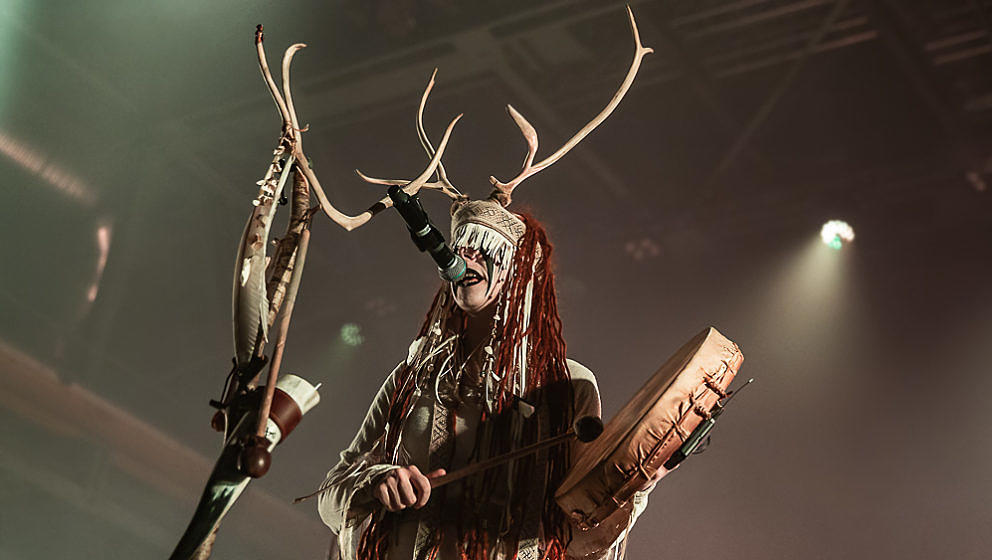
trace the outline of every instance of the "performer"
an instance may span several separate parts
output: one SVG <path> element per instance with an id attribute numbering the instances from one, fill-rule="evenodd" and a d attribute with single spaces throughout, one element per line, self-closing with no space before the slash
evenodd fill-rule
<path id="1" fill-rule="evenodd" d="M 345 560 L 488 559 L 585 557 L 605 559 L 620 558 L 625 533 L 645 506 L 650 482 L 624 512 L 620 525 L 587 532 L 574 531 L 552 498 L 578 445 L 562 446 L 431 492 L 429 478 L 566 431 L 575 417 L 601 414 L 596 378 L 586 367 L 565 357 L 551 264 L 552 248 L 541 225 L 531 215 L 514 215 L 493 199 L 456 204 L 451 230 L 454 249 L 466 259 L 467 273 L 458 283 L 442 285 L 405 360 L 388 377 L 376 397 L 356 437 L 327 476 L 317 507 L 323 520 L 337 534 L 340 553 Z M 602 542 L 604 532 L 620 533 L 615 541 Z"/>
<path id="2" fill-rule="evenodd" d="M 535 218 L 508 212 L 512 191 L 527 178 L 555 163 L 611 114 L 633 82 L 643 56 L 653 51 L 641 44 L 632 12 L 627 11 L 635 46 L 634 58 L 620 88 L 604 109 L 552 155 L 536 163 L 537 131 L 521 114 L 508 105 L 508 111 L 527 141 L 528 151 L 521 173 L 506 183 L 490 178 L 495 190 L 485 201 L 471 201 L 449 182 L 440 158 L 457 118 L 451 121 L 436 151 L 423 128 L 422 113 L 434 81 L 432 77 L 422 97 L 417 117 L 418 136 L 432 163 L 413 181 L 361 178 L 379 185 L 398 185 L 410 196 L 422 188 L 436 189 L 453 198 L 451 236 L 453 246 L 467 263 L 466 275 L 438 291 L 408 355 L 384 381 L 356 437 L 327 476 L 319 492 L 318 507 L 322 519 L 338 536 L 339 551 L 344 560 L 563 560 L 567 558 L 621 559 L 627 531 L 646 504 L 646 493 L 666 471 L 662 468 L 630 501 L 593 530 L 575 530 L 553 498 L 581 444 L 560 445 L 431 491 L 430 479 L 463 466 L 485 460 L 568 431 L 576 417 L 601 414 L 598 389 L 592 372 L 566 357 L 555 293 L 551 243 Z M 325 212 L 348 230 L 358 227 L 391 202 L 387 198 L 354 218 L 327 207 Z M 437 181 L 426 182 L 437 171 Z"/>

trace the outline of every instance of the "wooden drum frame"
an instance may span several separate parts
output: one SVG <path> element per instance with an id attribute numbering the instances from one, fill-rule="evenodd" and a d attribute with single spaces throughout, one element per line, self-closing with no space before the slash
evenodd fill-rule
<path id="1" fill-rule="evenodd" d="M 597 527 L 609 517 L 628 504 L 636 492 L 647 484 L 703 420 L 708 419 L 717 403 L 727 397 L 727 390 L 744 360 L 739 347 L 710 326 L 694 337 L 665 362 L 661 367 L 606 426 L 602 435 L 588 444 L 581 444 L 574 463 L 556 494 L 556 501 L 577 527 L 585 531 Z M 616 526 L 617 537 L 625 526 Z"/>

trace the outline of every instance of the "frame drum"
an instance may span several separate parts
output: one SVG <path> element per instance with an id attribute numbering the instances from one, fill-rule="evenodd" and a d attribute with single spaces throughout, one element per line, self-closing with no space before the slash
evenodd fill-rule
<path id="1" fill-rule="evenodd" d="M 716 404 L 727 396 L 727 390 L 743 361 L 743 355 L 737 346 L 710 326 L 679 349 L 612 419 L 598 438 L 587 444 L 580 444 L 574 463 L 556 494 L 556 502 L 582 531 L 596 527 L 627 504 L 638 490 L 656 474 L 702 421 L 708 417 Z M 616 526 L 618 536 L 627 523 Z"/>

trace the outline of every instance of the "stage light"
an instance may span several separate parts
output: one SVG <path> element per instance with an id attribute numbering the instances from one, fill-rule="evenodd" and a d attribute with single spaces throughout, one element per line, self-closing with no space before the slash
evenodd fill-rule
<path id="1" fill-rule="evenodd" d="M 95 202 L 96 198 L 94 191 L 84 182 L 59 166 L 44 155 L 33 150 L 25 144 L 1 131 L 0 132 L 0 153 L 24 169 L 40 178 L 62 193 L 88 206 L 92 206 Z"/>
<path id="2" fill-rule="evenodd" d="M 853 229 L 850 225 L 843 221 L 839 220 L 829 220 L 822 228 L 820 234 L 823 243 L 836 250 L 840 250 L 844 242 L 849 242 L 853 241 L 855 237 Z"/>
<path id="3" fill-rule="evenodd" d="M 342 326 L 340 334 L 341 339 L 347 346 L 359 346 L 364 342 L 364 338 L 361 334 L 359 325 L 352 323 L 347 323 Z"/>
<path id="4" fill-rule="evenodd" d="M 109 253 L 111 238 L 111 229 L 109 224 L 101 224 L 97 230 L 97 242 L 99 250 L 99 254 L 94 278 L 87 293 L 87 300 L 91 303 L 95 301 L 98 294 L 102 277 L 106 264 Z"/>
<path id="5" fill-rule="evenodd" d="M 636 261 L 642 261 L 654 258 L 659 256 L 661 252 L 661 247 L 652 239 L 648 237 L 643 237 L 639 239 L 627 241 L 624 246 L 625 252 Z"/>

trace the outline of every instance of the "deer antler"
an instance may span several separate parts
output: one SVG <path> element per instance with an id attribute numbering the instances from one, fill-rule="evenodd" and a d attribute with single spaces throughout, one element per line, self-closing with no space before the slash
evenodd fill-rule
<path id="1" fill-rule="evenodd" d="M 262 26 L 258 26 L 255 38 L 259 67 L 283 121 L 283 136 L 277 149 L 276 160 L 288 151 L 287 161 L 291 161 L 306 177 L 318 200 L 321 210 L 329 217 L 348 231 L 352 230 L 368 222 L 374 214 L 392 205 L 392 201 L 387 196 L 356 216 L 350 216 L 339 211 L 330 202 L 308 163 L 302 147 L 302 133 L 293 104 L 290 85 L 290 66 L 295 53 L 306 46 L 303 42 L 292 45 L 285 52 L 282 63 L 282 94 L 276 85 L 268 66 L 263 44 Z"/>
<path id="2" fill-rule="evenodd" d="M 417 114 L 416 125 L 418 136 L 422 146 L 429 157 L 437 160 L 436 169 L 438 180 L 431 182 L 425 180 L 436 171 L 429 167 L 430 171 L 421 183 L 420 177 L 412 182 L 407 180 L 399 179 L 384 179 L 369 177 L 356 168 L 355 173 L 363 180 L 369 183 L 388 186 L 399 185 L 404 185 L 403 190 L 411 196 L 423 188 L 439 190 L 454 200 L 466 198 L 447 178 L 443 165 L 440 160 L 440 153 L 444 150 L 451 128 L 457 120 L 461 118 L 461 114 L 450 123 L 443 139 L 436 153 L 423 126 L 423 114 L 428 97 L 434 85 L 437 69 L 435 68 L 422 96 Z M 413 183 L 419 183 L 415 187 Z"/>
<path id="3" fill-rule="evenodd" d="M 421 99 L 417 114 L 416 124 L 418 136 L 425 151 L 429 157 L 434 157 L 434 149 L 426 132 L 423 125 L 423 115 L 428 97 L 434 85 L 437 72 L 437 68 L 435 68 L 427 85 Z M 439 161 L 437 170 L 438 184 L 440 189 L 452 198 L 456 198 L 464 196 L 450 182 L 447 177 L 443 164 Z"/>
<path id="4" fill-rule="evenodd" d="M 629 89 L 639 68 L 643 56 L 653 52 L 652 48 L 645 47 L 641 44 L 637 27 L 632 11 L 628 5 L 627 10 L 636 49 L 633 61 L 619 89 L 605 108 L 553 154 L 536 164 L 533 163 L 538 145 L 537 133 L 533 126 L 517 111 L 511 106 L 507 105 L 508 112 L 521 131 L 528 145 L 528 149 L 521 172 L 505 184 L 491 175 L 490 181 L 494 188 L 491 197 L 497 199 L 504 207 L 510 204 L 512 192 L 521 182 L 558 161 L 611 114 Z"/>
<path id="5" fill-rule="evenodd" d="M 292 119 L 285 101 L 275 83 L 268 66 L 263 44 L 264 36 L 263 31 L 263 27 L 260 23 L 256 28 L 255 37 L 255 41 L 259 65 L 262 76 L 276 105 L 285 126 L 290 123 Z"/>

